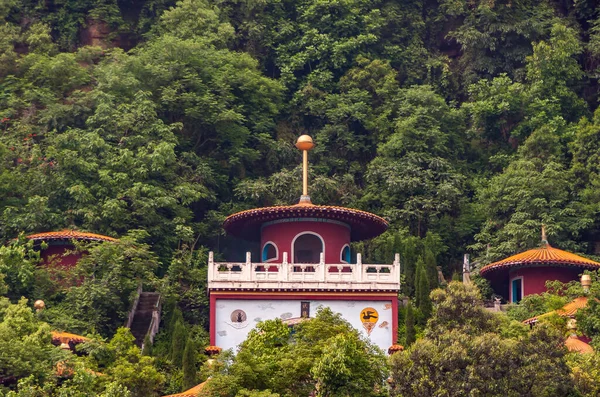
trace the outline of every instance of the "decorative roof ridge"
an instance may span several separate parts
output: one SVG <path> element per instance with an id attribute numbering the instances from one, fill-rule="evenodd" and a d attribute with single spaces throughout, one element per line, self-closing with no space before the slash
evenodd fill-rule
<path id="1" fill-rule="evenodd" d="M 225 220 L 226 223 L 228 219 L 239 216 L 244 214 L 256 212 L 263 212 L 271 210 L 285 209 L 304 208 L 310 208 L 328 210 L 337 210 L 353 212 L 368 215 L 385 223 L 385 224 L 389 224 L 387 220 L 379 216 L 367 211 L 351 208 L 339 206 L 323 205 L 318 205 L 310 203 L 298 203 L 291 205 L 280 205 L 274 206 L 262 207 L 239 211 L 235 213 L 228 216 Z"/>
<path id="2" fill-rule="evenodd" d="M 67 239 L 88 240 L 105 241 L 109 241 L 114 242 L 119 241 L 115 238 L 98 234 L 86 232 L 83 232 L 71 229 L 65 229 L 58 231 L 37 233 L 26 236 L 28 239 L 35 240 L 46 240 Z"/>
<path id="3" fill-rule="evenodd" d="M 354 242 L 374 237 L 382 233 L 388 228 L 389 224 L 385 219 L 367 211 L 337 206 L 317 205 L 310 203 L 299 203 L 294 205 L 263 207 L 240 211 L 229 216 L 224 221 L 223 226 L 228 233 L 249 240 L 257 239 L 260 235 L 260 228 L 263 223 L 279 220 L 298 218 L 315 218 L 341 221 L 351 227 L 351 237 Z"/>

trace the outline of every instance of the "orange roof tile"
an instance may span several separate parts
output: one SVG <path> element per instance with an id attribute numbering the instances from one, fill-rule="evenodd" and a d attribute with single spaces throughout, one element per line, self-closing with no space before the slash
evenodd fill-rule
<path id="1" fill-rule="evenodd" d="M 549 316 L 555 313 L 560 316 L 567 317 L 573 317 L 577 312 L 580 309 L 587 307 L 588 301 L 588 297 L 578 297 L 561 308 L 550 312 L 533 317 L 523 321 L 523 323 L 530 325 L 536 323 L 539 319 L 544 317 Z"/>
<path id="2" fill-rule="evenodd" d="M 565 345 L 570 352 L 577 352 L 582 354 L 593 353 L 594 351 L 593 347 L 577 338 L 576 336 L 570 336 L 565 340 Z"/>
<path id="3" fill-rule="evenodd" d="M 53 331 L 51 332 L 52 338 L 52 340 L 61 343 L 67 343 L 71 342 L 76 343 L 80 343 L 85 342 L 90 340 L 89 338 L 82 336 L 65 332 Z"/>
<path id="4" fill-rule="evenodd" d="M 541 247 L 529 250 L 512 256 L 497 262 L 489 264 L 480 269 L 480 274 L 484 276 L 489 273 L 500 270 L 518 266 L 522 267 L 540 265 L 568 266 L 577 267 L 584 269 L 600 269 L 600 263 L 591 260 L 566 251 L 551 247 L 549 244 L 545 244 Z"/>
<path id="5" fill-rule="evenodd" d="M 197 385 L 192 388 L 181 393 L 164 396 L 162 397 L 196 397 L 203 388 L 207 382 L 208 381 L 206 381 Z"/>
<path id="6" fill-rule="evenodd" d="M 388 227 L 388 222 L 383 218 L 368 212 L 344 207 L 315 205 L 310 203 L 302 203 L 294 205 L 266 207 L 247 210 L 233 214 L 226 218 L 223 225 L 226 231 L 233 235 L 250 240 L 256 240 L 260 238 L 260 227 L 267 222 L 281 220 L 288 218 L 312 218 L 333 220 L 348 224 L 351 228 L 351 237 L 354 242 L 374 237 L 384 232 Z"/>
<path id="7" fill-rule="evenodd" d="M 79 240 L 102 241 L 117 241 L 117 239 L 107 236 L 92 233 L 82 232 L 77 231 L 73 230 L 65 229 L 65 230 L 53 232 L 48 232 L 33 234 L 26 237 L 32 240 L 48 240 L 67 239 L 71 240 L 74 239 Z"/>
<path id="8" fill-rule="evenodd" d="M 573 316 L 580 309 L 587 307 L 588 303 L 588 297 L 577 297 L 572 302 L 568 303 L 560 309 L 556 311 L 562 316 Z"/>

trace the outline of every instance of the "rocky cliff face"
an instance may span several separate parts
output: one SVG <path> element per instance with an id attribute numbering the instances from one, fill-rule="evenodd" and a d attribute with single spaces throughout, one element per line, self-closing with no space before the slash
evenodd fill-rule
<path id="1" fill-rule="evenodd" d="M 98 46 L 103 48 L 107 48 L 115 45 L 110 38 L 111 30 L 109 26 L 105 21 L 92 19 L 86 19 L 86 27 L 81 30 L 80 35 L 80 43 L 84 46 L 88 45 L 93 46 Z"/>

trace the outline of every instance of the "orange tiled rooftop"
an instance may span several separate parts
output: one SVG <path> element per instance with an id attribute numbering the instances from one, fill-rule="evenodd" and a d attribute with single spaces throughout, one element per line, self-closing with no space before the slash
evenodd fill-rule
<path id="1" fill-rule="evenodd" d="M 68 342 L 79 343 L 84 342 L 89 340 L 89 338 L 79 335 L 65 332 L 53 331 L 51 333 L 53 341 L 58 341 L 61 343 L 70 343 Z"/>
<path id="2" fill-rule="evenodd" d="M 565 340 L 565 345 L 570 352 L 575 352 L 583 354 L 591 353 L 595 352 L 594 351 L 593 347 L 577 338 L 576 336 L 570 336 Z"/>
<path id="3" fill-rule="evenodd" d="M 544 317 L 549 316 L 555 313 L 560 316 L 567 317 L 573 317 L 577 312 L 580 309 L 587 307 L 588 301 L 588 297 L 578 297 L 561 308 L 550 312 L 533 317 L 523 321 L 523 323 L 530 325 L 536 323 L 539 319 Z"/>
<path id="4" fill-rule="evenodd" d="M 48 240 L 67 239 L 101 241 L 118 241 L 115 238 L 98 234 L 92 233 L 83 232 L 67 229 L 61 231 L 49 232 L 38 233 L 29 235 L 26 237 L 32 240 Z"/>
<path id="5" fill-rule="evenodd" d="M 336 220 L 349 224 L 352 228 L 352 239 L 356 241 L 371 238 L 384 232 L 388 227 L 388 222 L 383 218 L 365 211 L 337 206 L 317 205 L 310 203 L 300 203 L 294 205 L 265 207 L 246 210 L 235 213 L 226 218 L 223 225 L 228 233 L 241 237 L 253 239 L 260 235 L 258 231 L 262 223 L 282 219 L 295 217 L 327 219 Z"/>
<path id="6" fill-rule="evenodd" d="M 197 397 L 198 394 L 203 388 L 207 382 L 208 381 L 206 381 L 197 385 L 192 388 L 181 393 L 164 396 L 162 397 Z"/>
<path id="7" fill-rule="evenodd" d="M 592 270 L 600 269 L 600 263 L 594 261 L 566 251 L 555 248 L 546 243 L 541 247 L 533 249 L 514 255 L 502 260 L 487 265 L 480 269 L 481 276 L 489 272 L 516 266 L 539 265 L 555 265 L 579 267 Z"/>

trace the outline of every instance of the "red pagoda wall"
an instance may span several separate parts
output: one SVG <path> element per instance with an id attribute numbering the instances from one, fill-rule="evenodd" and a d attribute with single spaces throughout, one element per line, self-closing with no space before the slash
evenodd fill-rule
<path id="1" fill-rule="evenodd" d="M 42 260 L 44 265 L 52 264 L 54 266 L 64 268 L 71 268 L 75 266 L 77 262 L 81 257 L 81 253 L 73 253 L 63 256 L 66 251 L 73 250 L 75 247 L 69 244 L 67 245 L 49 245 L 46 249 L 42 250 L 41 255 Z"/>
<path id="2" fill-rule="evenodd" d="M 303 233 L 307 232 L 316 234 L 320 236 L 324 243 L 325 263 L 341 263 L 340 258 L 341 252 L 345 245 L 350 244 L 350 228 L 344 224 L 325 222 L 303 221 L 292 221 L 272 224 L 263 227 L 261 234 L 261 252 L 266 242 L 272 242 L 277 246 L 278 252 L 278 262 L 282 261 L 284 252 L 288 252 L 288 261 L 293 263 L 292 245 L 295 238 Z"/>
<path id="3" fill-rule="evenodd" d="M 523 296 L 542 293 L 546 291 L 546 281 L 553 280 L 557 280 L 565 283 L 570 281 L 577 280 L 582 270 L 578 268 L 556 267 L 536 267 L 522 268 L 511 270 L 509 274 L 509 287 L 511 290 L 507 299 L 510 299 L 512 291 L 512 280 L 521 277 L 523 278 Z"/>

